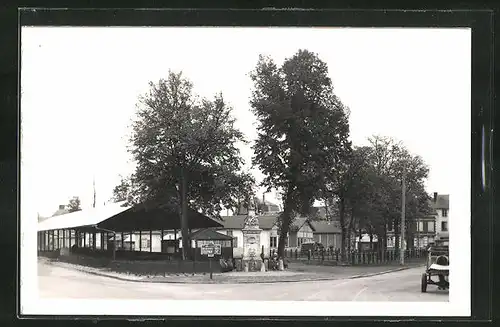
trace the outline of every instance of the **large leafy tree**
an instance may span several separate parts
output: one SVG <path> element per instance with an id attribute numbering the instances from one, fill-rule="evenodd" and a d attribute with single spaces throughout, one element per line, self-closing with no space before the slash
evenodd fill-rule
<path id="1" fill-rule="evenodd" d="M 241 184 L 247 180 L 239 172 L 243 162 L 235 143 L 244 141 L 242 133 L 234 127 L 234 119 L 231 114 L 232 110 L 224 100 L 222 94 L 218 94 L 212 100 L 198 98 L 193 92 L 193 84 L 180 73 L 170 71 L 166 79 L 161 79 L 156 83 L 150 83 L 150 90 L 139 99 L 137 118 L 133 123 L 130 151 L 136 162 L 136 170 L 131 179 L 134 202 L 148 203 L 177 206 L 181 218 L 181 230 L 184 250 L 189 248 L 187 211 L 189 206 L 210 216 L 218 216 L 223 206 L 234 206 L 234 198 Z M 187 254 L 183 252 L 184 259 Z"/>
<path id="2" fill-rule="evenodd" d="M 337 165 L 330 167 L 328 177 L 322 190 L 321 197 L 326 198 L 328 202 L 332 202 L 336 203 L 338 207 L 339 221 L 341 232 L 341 254 L 342 260 L 345 260 L 345 253 L 350 247 L 350 236 L 356 227 L 360 228 L 371 209 L 371 202 L 373 198 L 373 188 L 374 184 L 373 175 L 369 161 L 369 156 L 371 149 L 363 147 L 345 150 L 344 155 Z"/>
<path id="3" fill-rule="evenodd" d="M 250 103 L 258 122 L 258 137 L 253 147 L 254 151 L 253 163 L 259 167 L 265 176 L 262 185 L 269 189 L 276 188 L 282 193 L 283 203 L 283 211 L 279 220 L 280 233 L 278 245 L 278 256 L 283 258 L 285 241 L 294 216 L 298 214 L 309 214 L 314 201 L 319 195 L 328 174 L 334 173 L 330 168 L 338 166 L 339 162 L 350 146 L 348 139 L 349 130 L 347 110 L 335 95 L 326 63 L 320 60 L 316 54 L 306 50 L 299 50 L 294 56 L 287 58 L 279 68 L 270 57 L 260 56 L 255 70 L 250 74 L 254 87 Z"/>
<path id="4" fill-rule="evenodd" d="M 411 154 L 404 144 L 389 137 L 375 135 L 369 139 L 372 148 L 370 160 L 379 180 L 379 191 L 377 205 L 373 210 L 383 217 L 377 229 L 377 234 L 382 236 L 383 247 L 385 248 L 386 244 L 387 225 L 393 225 L 397 235 L 401 230 L 402 179 L 404 173 L 406 189 L 405 213 L 407 220 L 409 226 L 412 222 L 412 220 L 422 215 L 429 213 L 429 197 L 425 190 L 425 181 L 428 177 L 429 169 L 427 165 L 420 156 Z M 399 234 L 396 238 L 396 248 L 399 248 Z"/>

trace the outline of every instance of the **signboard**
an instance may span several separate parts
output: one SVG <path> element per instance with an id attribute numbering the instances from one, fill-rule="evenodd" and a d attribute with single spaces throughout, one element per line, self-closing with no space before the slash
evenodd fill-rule
<path id="1" fill-rule="evenodd" d="M 221 244 L 215 244 L 215 254 L 217 255 L 221 255 Z"/>
<path id="2" fill-rule="evenodd" d="M 200 250 L 201 250 L 201 255 L 206 255 L 209 257 L 214 257 L 214 255 L 221 255 L 221 244 L 220 244 L 208 243 L 210 244 L 203 245 Z"/>

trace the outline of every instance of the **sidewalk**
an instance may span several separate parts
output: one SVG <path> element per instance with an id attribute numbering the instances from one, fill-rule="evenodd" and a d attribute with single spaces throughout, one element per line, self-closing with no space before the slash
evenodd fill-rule
<path id="1" fill-rule="evenodd" d="M 140 276 L 127 274 L 117 273 L 104 268 L 96 268 L 54 261 L 39 262 L 43 265 L 51 265 L 63 268 L 76 270 L 81 272 L 125 281 L 136 282 L 161 283 L 222 284 L 261 283 L 293 282 L 349 279 L 366 277 L 408 269 L 420 265 L 415 265 L 401 266 L 397 265 L 373 266 L 320 266 L 304 265 L 302 266 L 295 264 L 286 271 L 248 272 L 240 272 L 214 273 L 211 281 L 209 273 L 191 274 L 171 274 L 164 276 Z"/>

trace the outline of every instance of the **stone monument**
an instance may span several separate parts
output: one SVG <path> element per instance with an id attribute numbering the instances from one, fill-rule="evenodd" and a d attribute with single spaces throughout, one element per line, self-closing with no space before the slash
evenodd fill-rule
<path id="1" fill-rule="evenodd" d="M 244 226 L 242 231 L 243 235 L 243 262 L 244 271 L 257 271 L 261 270 L 262 260 L 260 256 L 261 250 L 261 242 L 260 238 L 261 234 L 261 230 L 259 226 L 259 221 L 255 211 L 256 209 L 256 205 L 253 197 L 250 197 L 248 204 L 248 212 L 244 222 Z"/>

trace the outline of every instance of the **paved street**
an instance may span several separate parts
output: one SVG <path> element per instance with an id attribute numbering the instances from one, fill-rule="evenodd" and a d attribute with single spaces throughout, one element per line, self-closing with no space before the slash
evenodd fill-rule
<path id="1" fill-rule="evenodd" d="M 70 298 L 127 299 L 212 300 L 274 300 L 291 301 L 295 300 L 322 301 L 448 301 L 448 291 L 438 291 L 436 287 L 429 286 L 427 293 L 420 293 L 420 278 L 423 268 L 416 268 L 365 278 L 325 281 L 316 281 L 263 284 L 186 284 L 144 283 L 123 281 L 89 274 L 71 269 L 48 265 L 39 261 L 38 268 L 38 279 L 41 298 Z"/>

